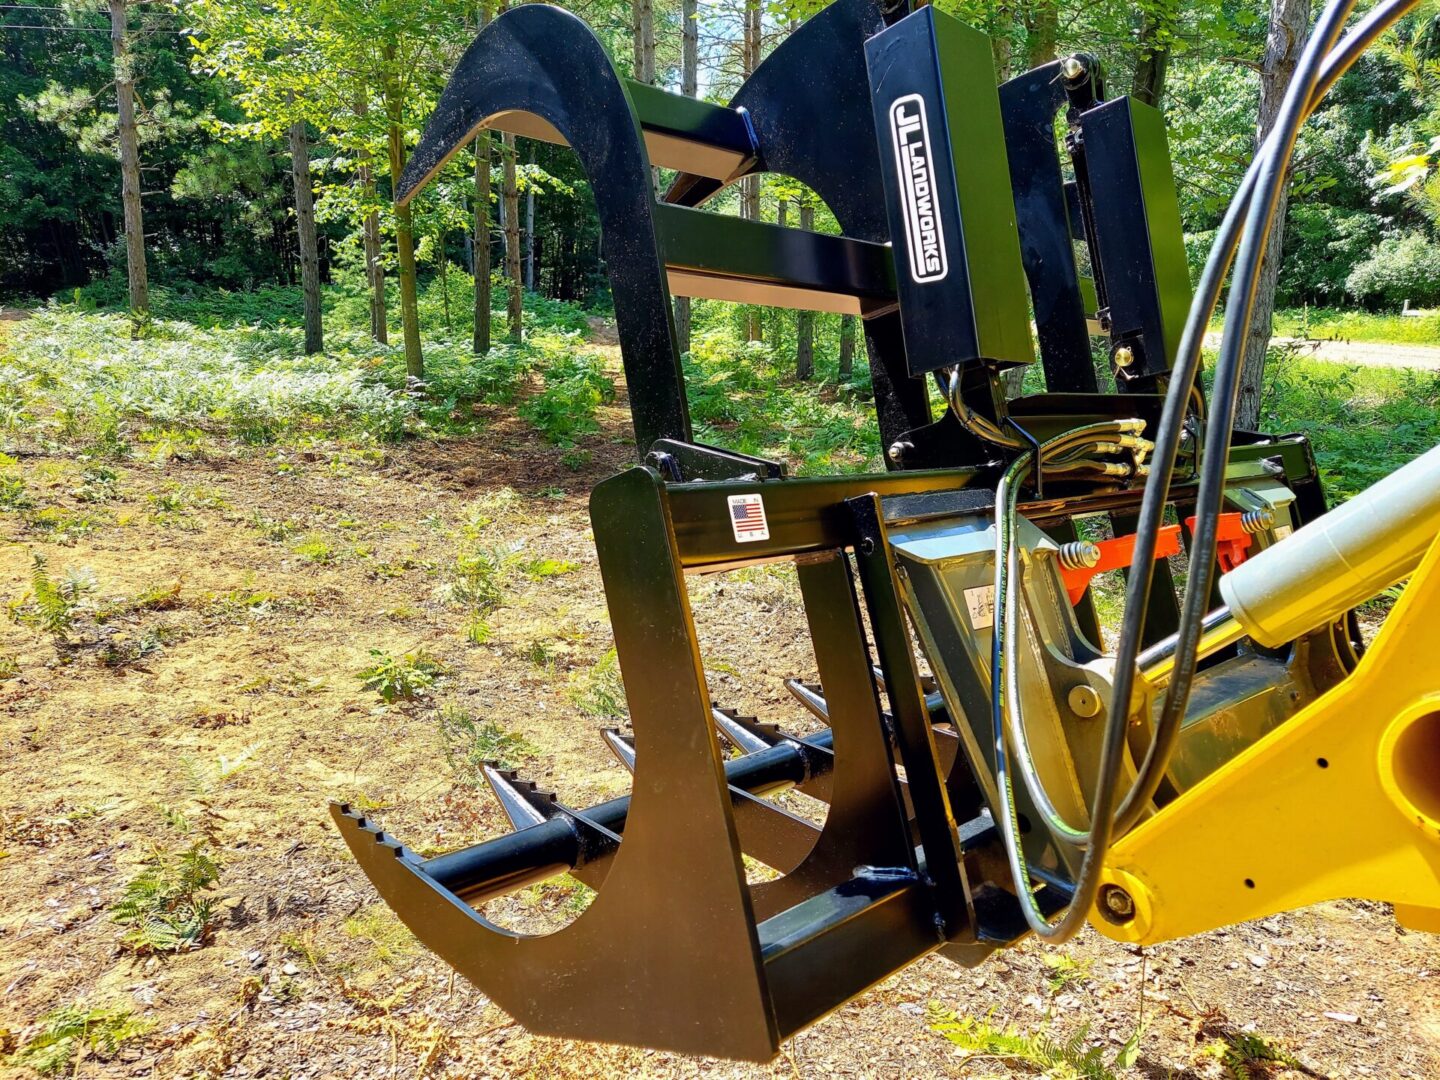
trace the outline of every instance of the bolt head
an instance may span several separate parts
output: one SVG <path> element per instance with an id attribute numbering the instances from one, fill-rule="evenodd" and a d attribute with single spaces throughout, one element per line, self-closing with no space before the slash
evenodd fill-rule
<path id="1" fill-rule="evenodd" d="M 1083 61 L 1076 55 L 1070 55 L 1063 58 L 1060 62 L 1062 75 L 1068 80 L 1073 81 L 1078 80 L 1086 74 L 1086 67 Z"/>
<path id="2" fill-rule="evenodd" d="M 1123 889 L 1115 885 L 1106 885 L 1102 890 L 1100 898 L 1102 914 L 1108 921 L 1121 925 L 1131 922 L 1135 918 L 1136 910 L 1134 899 Z"/>
<path id="3" fill-rule="evenodd" d="M 1114 350 L 1112 357 L 1116 366 L 1122 369 L 1126 369 L 1133 365 L 1135 358 L 1133 350 L 1128 346 L 1122 345 Z"/>

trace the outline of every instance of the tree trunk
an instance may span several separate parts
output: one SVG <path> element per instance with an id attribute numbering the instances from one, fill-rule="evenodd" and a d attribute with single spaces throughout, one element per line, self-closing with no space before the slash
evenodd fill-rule
<path id="1" fill-rule="evenodd" d="M 482 131 L 475 139 L 474 177 L 475 191 L 472 249 L 472 272 L 474 284 L 473 338 L 472 347 L 475 354 L 484 355 L 490 350 L 492 342 L 491 252 L 490 215 L 491 183 L 491 137 L 488 131 Z M 492 18 L 493 4 L 486 1 L 480 5 L 477 29 L 483 29 Z"/>
<path id="2" fill-rule="evenodd" d="M 814 373 L 814 342 L 815 312 L 808 310 L 802 310 L 797 313 L 796 377 L 803 380 L 810 379 Z M 800 203 L 799 223 L 801 230 L 814 231 L 814 208 L 812 203 L 807 199 Z"/>
<path id="3" fill-rule="evenodd" d="M 380 223 L 378 212 L 372 210 L 363 218 L 362 241 L 367 283 L 370 291 L 369 301 L 370 331 L 373 340 L 381 344 L 388 344 L 385 275 L 382 259 Z M 359 176 L 366 207 L 375 207 L 377 195 L 371 153 L 368 147 L 362 147 L 358 154 Z M 356 115 L 363 117 L 368 113 L 368 103 L 362 95 L 356 103 Z"/>
<path id="4" fill-rule="evenodd" d="M 491 194 L 491 135 L 482 131 L 476 138 L 474 168 L 475 193 L 472 268 L 474 283 L 474 319 L 473 352 L 478 355 L 487 354 L 491 347 L 492 330 L 491 319 L 491 246 L 489 205 Z"/>
<path id="5" fill-rule="evenodd" d="M 1027 68 L 1034 68 L 1050 62 L 1056 59 L 1056 45 L 1058 34 L 1058 0 L 1035 0 L 1026 13 L 1026 50 Z"/>
<path id="6" fill-rule="evenodd" d="M 853 376 L 853 370 L 855 350 L 855 337 L 856 317 L 852 315 L 845 315 L 841 317 L 839 347 L 839 377 L 841 382 L 848 382 Z"/>
<path id="7" fill-rule="evenodd" d="M 1010 78 L 1013 46 L 1011 38 L 1013 10 L 1010 0 L 1000 0 L 995 5 L 994 12 L 995 28 L 991 36 L 992 54 L 997 80 L 1002 82 Z"/>
<path id="8" fill-rule="evenodd" d="M 524 287 L 531 292 L 535 292 L 535 265 L 536 251 L 534 227 L 535 223 L 535 193 L 533 184 L 527 184 L 526 199 L 525 228 Z M 532 141 L 531 165 L 536 165 L 536 152 L 535 145 Z"/>
<path id="9" fill-rule="evenodd" d="M 448 278 L 448 258 L 446 250 L 447 237 L 445 229 L 441 228 L 437 234 L 436 240 L 442 291 L 442 302 L 444 318 L 447 331 L 452 328 L 452 324 Z"/>
<path id="10" fill-rule="evenodd" d="M 1271 335 L 1275 295 L 1280 268 L 1288 199 L 1289 177 L 1287 173 L 1271 223 L 1251 317 L 1247 328 L 1244 361 L 1240 381 L 1236 428 L 1252 430 L 1258 425 L 1265 361 Z M 1271 15 L 1265 55 L 1262 63 L 1257 145 L 1268 135 L 1275 123 L 1310 29 L 1310 0 L 1271 0 Z"/>
<path id="11" fill-rule="evenodd" d="M 290 126 L 289 137 L 296 218 L 298 250 L 301 273 L 303 299 L 304 347 L 307 355 L 323 351 L 318 241 L 309 154 L 309 143 L 305 122 L 300 120 Z"/>
<path id="12" fill-rule="evenodd" d="M 632 0 L 632 21 L 634 64 L 634 78 L 639 82 L 653 86 L 655 79 L 655 52 L 656 46 L 654 24 L 654 11 L 653 0 Z"/>
<path id="13" fill-rule="evenodd" d="M 1171 49 L 1165 40 L 1175 24 L 1176 12 L 1169 3 L 1148 9 L 1142 22 L 1138 47 L 1138 57 L 1132 85 L 1132 97 L 1157 109 L 1161 106 Z"/>
<path id="14" fill-rule="evenodd" d="M 416 264 L 415 260 L 412 211 L 409 205 L 396 202 L 394 209 L 399 287 L 400 294 L 404 351 L 408 377 L 423 380 L 424 370 L 419 328 Z M 386 78 L 384 92 L 387 119 L 388 153 L 392 195 L 403 171 L 406 155 L 404 144 L 402 105 L 398 86 L 392 71 Z M 383 51 L 387 66 L 395 63 L 395 47 L 388 44 Z"/>
<path id="15" fill-rule="evenodd" d="M 501 150 L 503 169 L 502 210 L 505 242 L 506 275 L 508 280 L 507 337 L 511 342 L 520 343 L 522 336 L 523 301 L 521 269 L 519 206 L 516 170 L 516 156 L 515 135 L 504 132 L 501 142 Z"/>
<path id="16" fill-rule="evenodd" d="M 745 0 L 742 48 L 742 64 L 743 74 L 747 79 L 760 64 L 762 41 L 762 11 L 761 0 Z M 758 175 L 750 175 L 740 180 L 741 198 L 741 218 L 757 222 L 760 218 L 760 198 L 761 180 Z M 746 319 L 746 338 L 750 341 L 762 340 L 762 326 L 758 311 L 753 306 L 748 309 Z"/>
<path id="17" fill-rule="evenodd" d="M 133 324 L 136 328 L 149 317 L 148 283 L 141 198 L 141 182 L 133 75 L 128 49 L 127 18 L 127 0 L 109 0 L 113 62 L 118 105 L 118 130 L 119 158 L 122 180 L 122 199 L 126 245 L 128 294 Z"/>
<path id="18" fill-rule="evenodd" d="M 682 24 L 681 73 L 681 93 L 694 98 L 698 91 L 698 0 L 682 0 L 681 9 Z M 674 318 L 678 348 L 683 354 L 691 349 L 691 298 L 677 296 L 674 300 Z"/>

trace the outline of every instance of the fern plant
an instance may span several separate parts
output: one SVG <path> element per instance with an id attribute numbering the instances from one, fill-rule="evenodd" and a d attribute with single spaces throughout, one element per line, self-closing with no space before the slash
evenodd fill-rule
<path id="1" fill-rule="evenodd" d="M 83 597 L 95 589 L 95 578 L 86 570 L 69 570 L 59 582 L 50 573 L 46 555 L 32 552 L 31 588 L 29 593 L 9 605 L 11 616 L 15 622 L 37 628 L 51 635 L 59 642 L 67 641 Z"/>
<path id="2" fill-rule="evenodd" d="M 1310 1075 L 1310 1071 L 1296 1057 L 1257 1033 L 1225 1029 L 1220 1031 L 1220 1040 L 1210 1048 L 1210 1053 L 1218 1058 L 1228 1077 L 1234 1080 L 1265 1080 L 1281 1070 L 1292 1070 Z"/>
<path id="3" fill-rule="evenodd" d="M 56 1075 L 68 1070 L 77 1052 L 83 1049 L 103 1058 L 113 1058 L 123 1044 L 142 1036 L 154 1027 L 151 1022 L 136 1019 L 130 1011 L 118 1008 L 88 1007 L 75 1004 L 56 1009 L 41 1019 L 39 1031 L 8 1059 L 10 1063 L 30 1068 L 41 1075 Z"/>
<path id="4" fill-rule="evenodd" d="M 122 937 L 122 945 L 137 954 L 186 951 L 203 945 L 212 933 L 216 914 L 213 898 L 202 895 L 219 881 L 220 867 L 202 841 L 177 854 L 157 851 L 144 870 L 127 884 L 121 897 L 111 908 L 113 919 L 129 928 Z"/>
<path id="5" fill-rule="evenodd" d="M 445 671 L 445 667 L 422 650 L 396 657 L 378 649 L 370 649 L 373 665 L 357 673 L 363 689 L 375 691 L 388 705 L 403 700 L 412 700 L 431 687 Z"/>
<path id="6" fill-rule="evenodd" d="M 521 735 L 507 731 L 496 721 L 479 719 L 458 705 L 449 702 L 441 708 L 437 720 L 442 747 L 447 763 L 463 783 L 476 786 L 482 782 L 481 766 L 492 762 L 502 769 L 513 769 L 537 754 L 536 748 Z"/>
<path id="7" fill-rule="evenodd" d="M 1087 1047 L 1088 1026 L 1082 1026 L 1062 1043 L 1043 1030 L 1027 1035 L 1011 1024 L 1002 1029 L 991 1025 L 989 1018 L 963 1017 L 931 1004 L 930 1016 L 931 1028 L 973 1056 L 989 1057 L 1027 1065 L 1053 1080 L 1118 1080 L 1117 1070 L 1129 1069 L 1137 1055 L 1142 1029 L 1137 1029 L 1120 1049 L 1112 1062 L 1105 1061 L 1101 1047 Z"/>

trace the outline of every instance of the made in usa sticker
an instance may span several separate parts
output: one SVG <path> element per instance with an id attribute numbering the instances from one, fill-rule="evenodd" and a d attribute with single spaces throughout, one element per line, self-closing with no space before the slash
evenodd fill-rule
<path id="1" fill-rule="evenodd" d="M 735 540 L 740 543 L 768 540 L 770 536 L 763 499 L 759 493 L 754 494 L 732 495 L 727 498 L 732 527 Z"/>

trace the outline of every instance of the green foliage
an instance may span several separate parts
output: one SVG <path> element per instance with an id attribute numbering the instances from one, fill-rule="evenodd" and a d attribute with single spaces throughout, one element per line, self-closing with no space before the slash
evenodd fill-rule
<path id="1" fill-rule="evenodd" d="M 154 1028 L 153 1023 L 135 1018 L 131 1010 L 114 1007 L 89 1006 L 78 1003 L 56 1009 L 41 1018 L 38 1032 L 27 1040 L 8 1060 L 10 1064 L 29 1068 L 43 1076 L 59 1075 L 69 1070 L 76 1055 L 82 1050 L 105 1059 L 113 1058 L 124 1044 L 140 1038 Z"/>
<path id="2" fill-rule="evenodd" d="M 619 668 L 617 652 L 612 647 L 590 669 L 572 676 L 569 694 L 572 702 L 585 714 L 601 720 L 610 721 L 622 720 L 628 716 L 624 685 Z"/>
<path id="3" fill-rule="evenodd" d="M 1267 430 L 1298 431 L 1311 437 L 1327 490 L 1332 498 L 1349 498 L 1440 442 L 1440 373 L 1418 370 L 1349 366 L 1318 361 L 1278 349 L 1272 349 L 1262 396 L 1261 425 Z"/>
<path id="4" fill-rule="evenodd" d="M 1047 988 L 1052 994 L 1057 994 L 1072 986 L 1082 983 L 1089 978 L 1093 963 L 1091 959 L 1078 960 L 1064 953 L 1048 952 L 1042 954 L 1042 961 L 1049 972 L 1046 978 Z"/>
<path id="5" fill-rule="evenodd" d="M 0 378 L 19 407 L 37 418 L 32 430 L 38 436 L 72 444 L 86 441 L 111 457 L 126 428 L 139 431 L 152 426 L 188 425 L 257 445 L 311 433 L 375 439 L 397 439 L 417 409 L 405 393 L 388 386 L 382 376 L 387 353 L 357 338 L 347 344 L 332 337 L 333 351 L 306 357 L 296 332 L 250 328 L 200 331 L 188 323 L 154 322 L 147 338 L 131 341 L 127 318 L 117 315 L 87 314 L 72 308 L 51 307 L 38 312 L 14 333 L 10 349 L 0 353 Z"/>
<path id="6" fill-rule="evenodd" d="M 23 511 L 33 509 L 35 504 L 27 489 L 25 480 L 19 469 L 17 461 L 8 455 L 0 454 L 0 510 L 9 511 Z"/>
<path id="7" fill-rule="evenodd" d="M 471 786 L 479 786 L 483 781 L 481 766 L 489 762 L 503 769 L 514 769 L 535 756 L 537 751 L 523 736 L 507 730 L 494 720 L 481 720 L 458 705 L 447 703 L 440 709 L 437 719 L 439 734 L 446 761 L 461 782 Z"/>
<path id="8" fill-rule="evenodd" d="M 684 366 L 692 416 L 699 429 L 699 438 L 748 453 L 782 459 L 792 464 L 798 473 L 863 471 L 880 467 L 878 432 L 868 400 L 868 377 L 863 362 L 857 363 L 858 382 L 833 386 L 797 383 L 790 369 L 765 342 L 742 342 L 729 326 L 715 325 L 696 331 Z"/>
<path id="9" fill-rule="evenodd" d="M 1440 303 L 1440 247 L 1432 237 L 1416 230 L 1397 236 L 1386 237 L 1371 254 L 1354 266 L 1346 279 L 1346 290 L 1363 303 L 1397 309 L 1407 300 L 1417 306 L 1429 306 Z"/>
<path id="10" fill-rule="evenodd" d="M 47 556 L 40 553 L 32 553 L 31 590 L 20 599 L 8 604 L 12 621 L 39 629 L 49 634 L 60 644 L 67 641 L 83 598 L 95 589 L 95 580 L 88 570 L 67 570 L 63 578 L 57 582 L 49 571 Z"/>
<path id="11" fill-rule="evenodd" d="M 1347 279 L 1379 241 L 1381 229 L 1379 219 L 1369 210 L 1352 210 L 1306 200 L 1292 202 L 1287 219 L 1284 252 L 1277 292 L 1280 303 L 1292 304 L 1304 301 L 1323 304 L 1340 303 L 1347 297 Z"/>
<path id="12" fill-rule="evenodd" d="M 1207 1056 L 1217 1058 L 1230 1080 L 1264 1080 L 1282 1070 L 1292 1070 L 1307 1074 L 1311 1073 L 1296 1057 L 1261 1034 L 1236 1030 L 1224 1023 L 1210 1023 L 1202 1033 L 1219 1036 L 1203 1050 Z"/>
<path id="13" fill-rule="evenodd" d="M 577 338 L 546 342 L 544 350 L 546 358 L 543 368 L 544 389 L 520 405 L 520 413 L 536 427 L 549 442 L 566 447 L 573 446 L 577 437 L 598 431 L 595 414 L 599 406 L 614 400 L 615 384 L 604 372 L 602 359 L 596 355 L 577 352 Z"/>
<path id="14" fill-rule="evenodd" d="M 1064 1041 L 1058 1041 L 1043 1030 L 1033 1034 L 1025 1034 L 1012 1024 L 1000 1030 L 985 1019 L 958 1015 L 931 1003 L 928 1019 L 932 1028 L 972 1056 L 993 1058 L 1028 1066 L 1055 1080 L 1118 1080 L 1119 1073 L 1132 1067 L 1137 1055 L 1142 1031 L 1137 1029 L 1109 1063 L 1105 1060 L 1101 1046 L 1087 1047 L 1088 1027 L 1082 1026 Z"/>
<path id="15" fill-rule="evenodd" d="M 412 700 L 431 688 L 439 677 L 445 673 L 445 667 L 422 650 L 396 657 L 379 649 L 370 649 L 373 664 L 356 674 L 362 683 L 362 689 L 375 691 L 387 704 Z"/>
<path id="16" fill-rule="evenodd" d="M 204 945 L 213 931 L 216 918 L 214 899 L 205 895 L 220 879 L 219 865 L 203 840 L 178 853 L 157 851 L 150 859 L 146 868 L 126 885 L 120 899 L 110 908 L 114 920 L 128 927 L 121 940 L 125 948 L 139 954 L 186 951 Z"/>
<path id="17" fill-rule="evenodd" d="M 505 549 L 477 548 L 462 551 L 455 560 L 449 581 L 442 588 L 442 596 L 447 602 L 472 609 L 477 614 L 488 614 L 501 606 L 504 601 L 503 581 L 507 568 L 513 557 L 513 552 Z"/>

